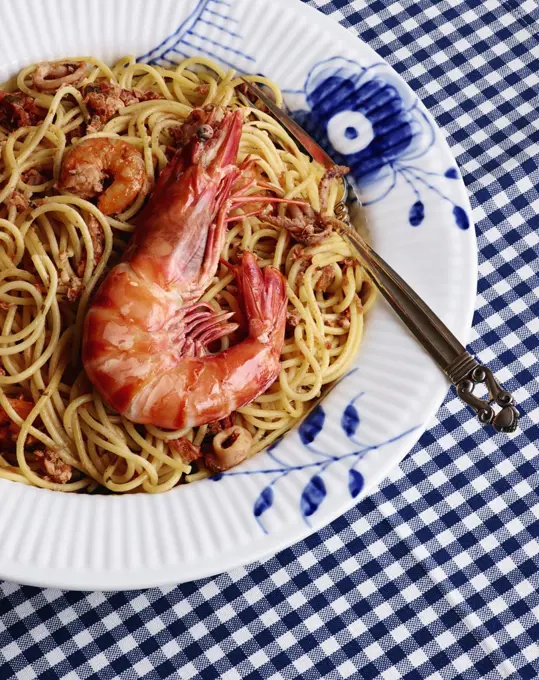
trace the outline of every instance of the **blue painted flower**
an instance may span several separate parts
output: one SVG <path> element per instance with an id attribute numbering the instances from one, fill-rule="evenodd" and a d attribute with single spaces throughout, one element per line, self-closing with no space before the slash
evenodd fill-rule
<path id="1" fill-rule="evenodd" d="M 304 91 L 309 111 L 301 110 L 293 112 L 296 118 L 320 141 L 338 162 L 349 166 L 354 179 L 360 187 L 393 177 L 392 166 L 396 160 L 421 156 L 433 142 L 433 135 L 425 128 L 427 122 L 417 109 L 415 98 L 386 64 L 378 64 L 365 68 L 352 61 L 340 57 L 336 57 L 317 64 L 308 75 Z"/>
<path id="2" fill-rule="evenodd" d="M 388 64 L 380 63 L 365 67 L 342 57 L 335 57 L 316 64 L 308 74 L 303 91 L 287 92 L 287 98 L 298 122 L 325 147 L 336 162 L 350 167 L 352 176 L 364 205 L 377 202 L 389 194 L 399 179 L 408 185 L 411 197 L 408 219 L 410 225 L 416 227 L 423 223 L 426 211 L 423 194 L 434 193 L 452 206 L 454 222 L 462 229 L 469 228 L 469 220 L 464 209 L 454 203 L 443 183 L 460 178 L 454 166 L 440 173 L 427 170 L 413 162 L 425 155 L 434 146 L 435 136 L 433 125 L 418 104 L 417 98 Z"/>
<path id="3" fill-rule="evenodd" d="M 356 74 L 332 75 L 313 83 L 314 89 L 308 92 L 307 99 L 311 109 L 311 114 L 320 128 L 325 132 L 332 147 L 344 156 L 351 167 L 354 177 L 360 179 L 379 172 L 383 167 L 399 157 L 411 144 L 413 137 L 413 131 L 409 113 L 405 110 L 403 102 L 396 89 L 378 77 L 364 81 Z"/>

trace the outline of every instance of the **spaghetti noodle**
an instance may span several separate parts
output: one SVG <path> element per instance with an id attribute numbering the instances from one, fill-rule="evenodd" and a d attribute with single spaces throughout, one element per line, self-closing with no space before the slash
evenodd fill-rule
<path id="1" fill-rule="evenodd" d="M 160 492 L 209 475 L 202 462 L 186 463 L 173 442 L 184 437 L 196 447 L 211 444 L 211 425 L 174 432 L 134 424 L 108 408 L 82 371 L 80 356 L 82 326 L 89 301 L 106 272 L 121 259 L 136 217 L 151 188 L 149 182 L 126 211 L 113 217 L 103 214 L 93 202 L 57 191 L 57 182 L 66 149 L 84 138 L 122 138 L 142 152 L 147 176 L 153 178 L 166 166 L 179 127 L 194 108 L 212 104 L 231 109 L 242 108 L 245 116 L 238 162 L 250 154 L 260 179 L 276 188 L 283 197 L 307 200 L 315 210 L 333 216 L 341 185 L 332 180 L 321 203 L 320 183 L 325 170 L 302 153 L 289 135 L 274 119 L 251 104 L 235 74 L 202 57 L 191 58 L 170 69 L 138 63 L 129 56 L 111 67 L 94 58 L 78 58 L 52 68 L 34 64 L 22 70 L 0 104 L 0 220 L 0 405 L 4 411 L 0 424 L 0 474 L 2 478 L 59 491 L 94 491 L 104 487 L 113 492 Z M 230 222 L 221 258 L 235 264 L 244 250 L 257 254 L 261 267 L 271 265 L 283 271 L 287 279 L 288 323 L 279 379 L 261 396 L 232 415 L 231 422 L 249 430 L 253 441 L 251 455 L 263 449 L 293 426 L 325 388 L 345 373 L 362 339 L 364 314 L 373 302 L 372 288 L 346 242 L 334 232 L 321 243 L 304 247 L 286 231 L 253 215 Z M 202 298 L 216 310 L 240 313 L 233 273 L 222 265 Z M 100 109 L 87 94 L 104 83 L 112 86 L 117 99 Z M 250 77 L 271 89 L 279 105 L 283 97 L 275 84 L 261 76 Z M 220 339 L 220 350 L 229 346 L 229 337 Z"/>

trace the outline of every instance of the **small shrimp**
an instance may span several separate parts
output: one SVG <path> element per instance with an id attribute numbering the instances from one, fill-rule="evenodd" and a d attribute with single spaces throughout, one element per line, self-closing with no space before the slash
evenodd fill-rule
<path id="1" fill-rule="evenodd" d="M 85 77 L 88 69 L 87 64 L 83 62 L 43 62 L 38 64 L 33 75 L 33 85 L 36 90 L 43 92 L 50 92 L 55 91 L 64 85 L 78 85 Z"/>
<path id="2" fill-rule="evenodd" d="M 58 185 L 59 189 L 86 199 L 99 196 L 97 206 L 106 216 L 120 213 L 129 207 L 146 184 L 146 173 L 144 161 L 138 150 L 132 145 L 120 139 L 100 138 L 93 138 L 82 141 L 69 149 L 63 159 Z M 112 184 L 104 190 L 104 182 L 112 176 Z"/>
<path id="3" fill-rule="evenodd" d="M 175 429 L 200 425 L 222 419 L 266 390 L 278 375 L 285 328 L 287 298 L 285 280 L 280 272 L 271 268 L 260 269 L 253 254 L 245 251 L 239 265 L 233 265 L 248 324 L 248 336 L 241 342 L 218 354 L 208 354 L 207 347 L 212 341 L 237 330 L 237 324 L 228 321 L 232 313 L 215 313 L 208 304 L 197 301 L 215 275 L 225 237 L 228 211 L 245 203 L 260 202 L 263 198 L 243 195 L 251 185 L 245 184 L 233 194 L 233 186 L 244 168 L 235 165 L 244 117 L 239 111 L 224 114 L 214 108 L 199 119 L 200 124 L 190 142 L 181 147 L 160 175 L 149 201 L 137 220 L 137 227 L 122 261 L 111 270 L 91 303 L 85 322 L 83 338 L 83 362 L 89 378 L 108 404 L 134 422 Z"/>

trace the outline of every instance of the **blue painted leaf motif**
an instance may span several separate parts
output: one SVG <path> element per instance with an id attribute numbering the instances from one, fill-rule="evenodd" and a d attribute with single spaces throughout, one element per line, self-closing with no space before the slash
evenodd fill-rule
<path id="1" fill-rule="evenodd" d="M 319 475 L 315 475 L 307 484 L 302 493 L 300 500 L 300 506 L 301 512 L 304 517 L 309 517 L 315 513 L 324 499 L 327 493 L 324 481 Z"/>
<path id="2" fill-rule="evenodd" d="M 347 436 L 349 437 L 353 436 L 356 432 L 358 428 L 360 421 L 359 415 L 352 400 L 346 407 L 342 416 L 341 420 L 341 424 L 342 428 Z"/>
<path id="3" fill-rule="evenodd" d="M 255 501 L 253 511 L 255 517 L 259 517 L 267 510 L 272 507 L 274 495 L 272 487 L 269 486 L 264 488 L 258 497 Z"/>
<path id="4" fill-rule="evenodd" d="M 468 229 L 470 225 L 468 216 L 463 208 L 457 205 L 453 206 L 453 214 L 455 221 L 457 225 L 460 229 L 464 230 Z"/>
<path id="5" fill-rule="evenodd" d="M 323 428 L 325 417 L 325 413 L 323 409 L 320 405 L 317 405 L 299 427 L 299 435 L 302 442 L 305 445 L 311 444 Z"/>
<path id="6" fill-rule="evenodd" d="M 425 213 L 424 204 L 419 200 L 414 203 L 410 209 L 409 216 L 409 221 L 412 226 L 419 226 L 424 219 Z"/>
<path id="7" fill-rule="evenodd" d="M 352 498 L 356 498 L 361 491 L 364 485 L 364 479 L 361 473 L 354 469 L 350 469 L 349 472 L 348 487 Z"/>
<path id="8" fill-rule="evenodd" d="M 458 172 L 457 168 L 453 167 L 452 167 L 447 170 L 444 174 L 445 177 L 451 179 L 458 179 Z"/>
<path id="9" fill-rule="evenodd" d="M 267 447 L 266 451 L 269 453 L 276 449 L 281 442 L 284 436 L 280 436 L 273 442 Z"/>

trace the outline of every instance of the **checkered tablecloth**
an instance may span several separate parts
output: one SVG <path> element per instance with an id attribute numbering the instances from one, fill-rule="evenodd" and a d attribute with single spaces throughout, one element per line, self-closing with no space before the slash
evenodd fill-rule
<path id="1" fill-rule="evenodd" d="M 362 37 L 409 82 L 444 130 L 471 194 L 479 245 L 480 275 L 471 349 L 496 370 L 525 412 L 517 437 L 489 437 L 451 391 L 420 443 L 376 493 L 321 532 L 268 560 L 216 578 L 169 588 L 130 593 L 76 593 L 0 584 L 0 680 L 108 679 L 278 679 L 491 680 L 534 680 L 539 677 L 539 364 L 539 6 L 536 0 L 317 0 L 311 3 Z"/>

